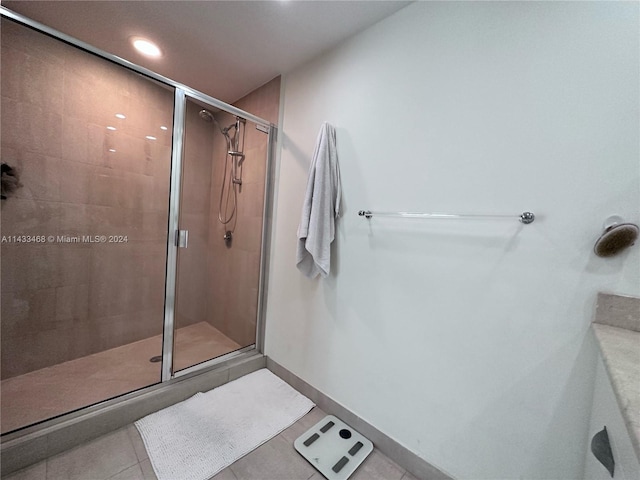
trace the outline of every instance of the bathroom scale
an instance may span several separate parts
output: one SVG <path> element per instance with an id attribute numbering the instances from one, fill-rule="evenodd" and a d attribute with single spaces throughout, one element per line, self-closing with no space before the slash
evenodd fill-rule
<path id="1" fill-rule="evenodd" d="M 346 480 L 366 458 L 373 450 L 373 443 L 333 415 L 328 415 L 323 419 L 295 440 L 294 445 L 295 449 L 328 480 Z"/>

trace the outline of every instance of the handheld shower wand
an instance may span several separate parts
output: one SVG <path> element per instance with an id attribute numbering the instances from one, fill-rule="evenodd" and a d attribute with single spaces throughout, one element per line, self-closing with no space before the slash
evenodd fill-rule
<path id="1" fill-rule="evenodd" d="M 199 116 L 206 121 L 215 124 L 225 138 L 227 146 L 224 167 L 223 180 L 220 195 L 218 218 L 223 225 L 227 225 L 231 223 L 229 230 L 225 231 L 224 239 L 228 246 L 230 245 L 237 220 L 236 213 L 238 200 L 237 196 L 242 185 L 242 172 L 245 156 L 243 152 L 244 146 L 244 136 L 246 119 L 236 116 L 235 122 L 223 129 L 210 111 L 204 109 L 199 112 Z M 227 176 L 228 164 L 231 161 L 231 167 Z M 234 129 L 233 137 L 228 133 Z"/>

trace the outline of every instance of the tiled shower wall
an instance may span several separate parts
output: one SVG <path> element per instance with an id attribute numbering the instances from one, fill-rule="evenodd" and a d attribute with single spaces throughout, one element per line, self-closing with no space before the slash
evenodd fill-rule
<path id="1" fill-rule="evenodd" d="M 247 121 L 245 133 L 243 180 L 238 196 L 238 218 L 231 246 L 226 245 L 223 237 L 227 228 L 218 221 L 219 197 L 224 168 L 225 146 L 223 141 L 215 142 L 209 229 L 209 277 L 211 293 L 209 297 L 208 318 L 213 326 L 241 345 L 249 345 L 255 342 L 261 243 L 267 151 L 268 145 L 266 134 L 255 129 L 254 125 Z M 276 78 L 237 101 L 234 105 L 274 124 L 278 123 L 281 77 Z M 221 125 L 226 126 L 235 121 L 234 117 L 225 113 L 215 115 Z"/>
<path id="2" fill-rule="evenodd" d="M 2 319 L 2 375 L 3 379 L 162 333 L 173 97 L 172 92 L 126 69 L 7 20 L 2 19 L 2 161 L 18 169 L 22 186 L 2 204 Z M 127 235 L 125 243 L 67 243 L 57 237 L 72 236 Z M 6 237 L 23 235 L 55 237 L 42 243 L 18 243 Z M 116 113 L 126 114 L 126 119 L 115 118 Z"/>

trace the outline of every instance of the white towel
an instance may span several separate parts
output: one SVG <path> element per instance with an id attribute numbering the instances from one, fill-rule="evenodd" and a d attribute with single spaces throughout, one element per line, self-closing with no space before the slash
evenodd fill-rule
<path id="1" fill-rule="evenodd" d="M 325 121 L 321 127 L 318 137 L 310 169 L 301 220 L 297 231 L 298 241 L 296 261 L 298 268 L 306 277 L 313 278 L 320 274 L 323 278 L 328 276 L 330 269 L 330 246 L 335 237 L 335 220 L 340 216 L 341 190 L 339 168 L 337 154 L 335 128 Z"/>

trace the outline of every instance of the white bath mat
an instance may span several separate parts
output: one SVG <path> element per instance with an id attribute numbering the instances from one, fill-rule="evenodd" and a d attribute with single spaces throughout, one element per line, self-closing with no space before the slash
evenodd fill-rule
<path id="1" fill-rule="evenodd" d="M 262 369 L 205 393 L 198 393 L 189 399 L 143 418 L 135 423 L 141 435 L 158 480 L 206 480 L 282 431 L 306 414 L 315 404 L 266 369 Z"/>

